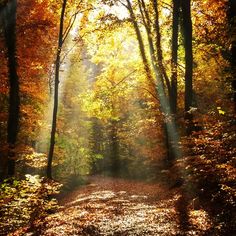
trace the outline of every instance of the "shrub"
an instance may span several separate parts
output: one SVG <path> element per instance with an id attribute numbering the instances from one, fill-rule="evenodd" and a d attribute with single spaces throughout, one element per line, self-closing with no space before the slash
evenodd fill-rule
<path id="1" fill-rule="evenodd" d="M 60 185 L 54 181 L 39 177 L 38 175 L 33 176 L 31 175 L 26 175 L 26 178 L 22 180 L 12 179 L 8 179 L 3 182 L 0 186 L 0 235 L 5 235 L 20 229 L 26 231 L 30 229 L 36 228 L 40 226 L 44 217 L 50 213 L 55 211 L 58 207 L 57 201 L 53 196 L 59 192 Z"/>

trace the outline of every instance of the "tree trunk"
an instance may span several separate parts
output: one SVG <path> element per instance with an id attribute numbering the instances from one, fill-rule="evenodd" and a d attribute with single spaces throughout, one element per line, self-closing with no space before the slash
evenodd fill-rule
<path id="1" fill-rule="evenodd" d="M 193 67 L 193 63 L 192 42 L 192 30 L 191 9 L 191 0 L 181 0 L 182 17 L 183 31 L 184 40 L 185 56 L 185 112 L 189 111 L 192 105 L 193 93 L 192 79 Z"/>
<path id="2" fill-rule="evenodd" d="M 60 26 L 58 39 L 58 43 L 56 59 L 55 64 L 55 76 L 54 95 L 54 101 L 53 114 L 52 123 L 51 134 L 49 151 L 48 156 L 47 173 L 47 177 L 51 179 L 52 177 L 52 163 L 54 151 L 55 142 L 55 138 L 57 123 L 58 100 L 59 88 L 59 79 L 60 65 L 60 61 L 61 51 L 63 44 L 63 38 L 64 22 L 65 12 L 66 8 L 67 0 L 63 0 L 61 13 L 60 22 Z"/>
<path id="3" fill-rule="evenodd" d="M 118 136 L 117 131 L 118 122 L 114 120 L 112 120 L 111 123 L 111 134 L 110 132 L 111 148 L 110 154 L 111 162 L 111 174 L 114 176 L 118 176 L 121 167 L 120 166 L 119 148 L 119 140 Z"/>
<path id="4" fill-rule="evenodd" d="M 228 14 L 230 29 L 231 48 L 231 59 L 232 77 L 232 82 L 233 98 L 235 111 L 236 113 L 236 1 L 234 0 L 229 0 L 229 10 Z"/>
<path id="5" fill-rule="evenodd" d="M 165 81 L 169 97 L 170 100 L 171 92 L 171 88 L 169 79 L 163 62 L 163 55 L 161 43 L 161 36 L 159 22 L 159 18 L 158 5 L 157 0 L 153 0 L 153 6 L 155 15 L 154 26 L 155 31 L 156 35 L 156 47 L 157 63 L 161 74 L 164 79 L 163 85 Z"/>
<path id="6" fill-rule="evenodd" d="M 180 0 L 173 0 L 173 7 L 172 26 L 172 47 L 171 72 L 172 72 L 171 79 L 171 95 L 170 100 L 171 110 L 173 114 L 176 114 L 177 110 L 177 92 L 178 94 L 177 87 L 177 73 L 178 53 L 178 42 L 179 22 L 179 18 L 180 4 Z"/>
<path id="7" fill-rule="evenodd" d="M 160 88 L 158 92 L 160 97 L 160 100 L 162 100 L 162 110 L 166 116 L 164 122 L 163 127 L 167 152 L 167 156 L 166 160 L 167 166 L 171 165 L 174 159 L 179 157 L 178 142 L 178 136 L 174 119 L 170 116 L 173 112 L 171 104 L 173 97 L 172 88 L 164 66 L 163 60 L 163 56 L 161 42 L 161 36 L 159 23 L 159 19 L 158 4 L 157 0 L 152 0 L 153 6 L 155 19 L 154 22 L 154 26 L 156 37 L 156 50 L 157 60 L 156 64 L 158 65 L 161 75 L 164 79 L 168 93 L 168 98 L 165 94 L 164 91 L 160 93 Z M 155 69 L 155 64 L 154 66 L 154 71 Z M 164 87 L 164 82 L 163 85 Z"/>
<path id="8" fill-rule="evenodd" d="M 155 19 L 155 24 L 158 24 L 155 26 L 156 34 L 157 39 L 156 52 L 153 45 L 153 41 L 150 34 L 150 28 L 149 21 L 150 21 L 147 10 L 143 1 L 139 0 L 139 7 L 145 26 L 147 34 L 149 44 L 149 48 L 152 66 L 154 71 L 157 84 L 153 83 L 155 87 L 155 91 L 160 102 L 161 109 L 165 116 L 164 119 L 163 132 L 165 137 L 167 152 L 167 162 L 170 163 L 175 157 L 179 157 L 179 152 L 177 142 L 178 144 L 178 136 L 174 121 L 168 122 L 171 114 L 169 100 L 165 93 L 164 83 L 163 78 L 164 78 L 166 83 L 167 89 L 169 94 L 170 87 L 168 78 L 165 74 L 165 69 L 163 63 L 163 58 L 162 54 L 160 41 L 161 41 L 160 37 L 159 24 L 157 6 L 157 1 L 153 0 L 153 6 L 155 10 L 156 14 Z M 135 30 L 139 45 L 140 51 L 145 68 L 149 68 L 145 70 L 147 74 L 148 72 L 151 76 L 151 70 L 148 64 L 147 58 L 141 33 L 136 19 L 130 2 L 131 1 L 127 0 L 128 7 L 133 25 Z"/>
<path id="9" fill-rule="evenodd" d="M 17 139 L 18 130 L 19 126 L 19 112 L 20 108 L 19 85 L 19 80 L 17 72 L 16 46 L 16 16 L 17 2 L 16 0 L 12 0 L 5 6 L 4 13 L 4 18 L 5 38 L 7 50 L 8 65 L 9 87 L 9 109 L 7 129 L 7 141 L 9 146 L 8 157 L 8 163 L 7 161 L 8 169 L 8 175 L 12 177 L 15 173 L 15 150 L 14 150 Z"/>
<path id="10" fill-rule="evenodd" d="M 151 69 L 150 69 L 146 54 L 144 44 L 140 30 L 136 19 L 130 2 L 131 1 L 127 0 L 127 3 L 128 7 L 127 7 L 129 11 L 132 22 L 136 35 L 139 45 L 140 54 L 144 65 L 144 69 L 149 80 L 152 80 L 151 71 Z"/>
<path id="11" fill-rule="evenodd" d="M 136 35 L 139 47 L 140 52 L 140 56 L 141 56 L 144 67 L 144 70 L 146 74 L 149 85 L 151 88 L 152 91 L 153 89 L 155 93 L 157 92 L 156 89 L 156 85 L 153 79 L 153 78 L 150 66 L 148 62 L 147 56 L 145 50 L 145 48 L 142 36 L 135 16 L 130 2 L 131 1 L 127 0 L 128 7 L 127 7 L 129 11 L 131 19 Z M 158 96 L 159 95 L 155 96 L 157 98 Z"/>

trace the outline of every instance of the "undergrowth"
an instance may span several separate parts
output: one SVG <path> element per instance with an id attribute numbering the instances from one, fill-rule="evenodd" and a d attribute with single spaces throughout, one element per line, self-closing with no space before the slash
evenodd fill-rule
<path id="1" fill-rule="evenodd" d="M 4 180 L 4 182 L 0 184 L 0 235 L 24 235 L 28 230 L 33 231 L 37 231 L 42 225 L 42 219 L 46 217 L 47 215 L 56 211 L 58 207 L 57 201 L 54 197 L 59 191 L 61 185 L 54 181 L 39 177 L 38 175 L 33 176 L 31 175 L 26 175 L 24 179 L 20 180 L 11 178 Z"/>

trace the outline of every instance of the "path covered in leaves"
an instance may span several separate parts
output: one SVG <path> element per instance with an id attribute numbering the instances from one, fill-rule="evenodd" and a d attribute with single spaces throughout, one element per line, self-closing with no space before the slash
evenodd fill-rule
<path id="1" fill-rule="evenodd" d="M 181 190 L 177 188 L 169 188 L 160 184 L 149 184 L 144 182 L 110 178 L 97 176 L 91 178 L 90 184 L 79 188 L 65 197 L 60 201 L 61 207 L 60 211 L 47 217 L 45 226 L 42 235 L 46 236 L 53 235 L 107 235 L 177 235 L 203 235 L 211 227 L 211 223 L 206 213 L 201 209 L 197 210 L 188 205 L 189 214 L 188 225 L 185 219 L 183 210 L 181 210 L 182 204 Z"/>

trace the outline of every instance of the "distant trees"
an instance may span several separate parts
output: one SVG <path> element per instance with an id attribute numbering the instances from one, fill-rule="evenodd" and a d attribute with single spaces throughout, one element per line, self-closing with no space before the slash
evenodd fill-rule
<path id="1" fill-rule="evenodd" d="M 86 37 L 84 46 L 88 47 L 88 57 L 100 70 L 96 75 L 92 72 L 92 81 L 89 89 L 85 89 L 80 98 L 83 109 L 93 122 L 96 122 L 96 130 L 92 130 L 91 141 L 93 148 L 92 153 L 95 163 L 93 171 L 103 171 L 111 175 L 134 176 L 140 177 L 148 175 L 149 167 L 150 163 L 164 158 L 164 149 L 160 141 L 163 137 L 161 132 L 162 126 L 161 113 L 158 107 L 157 98 L 155 92 L 155 86 L 149 65 L 143 63 L 143 59 L 139 54 L 140 48 L 129 22 L 125 22 L 121 25 L 111 30 L 109 26 L 109 22 L 113 27 L 114 21 L 108 21 L 103 22 L 102 27 L 106 24 L 107 28 L 93 32 L 94 28 L 89 21 L 90 29 L 93 33 Z M 147 169 L 143 168 L 145 162 L 148 165 Z M 149 56 L 145 50 L 145 56 Z M 142 36 L 141 40 L 146 43 Z M 148 57 L 144 61 L 148 62 Z M 87 26 L 86 30 L 90 30 Z M 85 61 L 85 65 L 89 64 Z M 146 73 L 150 70 L 150 74 Z"/>

